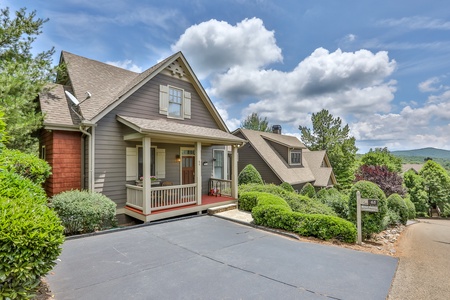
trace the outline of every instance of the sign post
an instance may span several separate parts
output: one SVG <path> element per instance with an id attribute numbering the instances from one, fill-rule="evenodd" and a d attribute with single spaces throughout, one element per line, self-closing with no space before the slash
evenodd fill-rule
<path id="1" fill-rule="evenodd" d="M 361 245 L 362 243 L 362 238 L 361 217 L 361 211 L 372 212 L 378 212 L 378 200 L 376 199 L 367 199 L 361 198 L 360 192 L 358 191 L 356 192 L 357 204 L 357 243 Z"/>

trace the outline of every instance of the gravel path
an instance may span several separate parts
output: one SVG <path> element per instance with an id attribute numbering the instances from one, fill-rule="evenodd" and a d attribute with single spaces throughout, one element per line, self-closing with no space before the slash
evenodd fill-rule
<path id="1" fill-rule="evenodd" d="M 449 299 L 450 291 L 450 220 L 430 219 L 423 219 L 418 223 L 410 226 L 404 231 L 400 240 L 398 257 L 400 257 L 399 266 L 392 284 L 390 293 L 388 299 L 392 300 L 397 299 Z"/>

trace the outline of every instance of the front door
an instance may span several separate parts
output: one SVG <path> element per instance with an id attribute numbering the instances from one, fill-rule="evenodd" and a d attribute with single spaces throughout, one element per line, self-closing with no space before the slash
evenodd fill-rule
<path id="1" fill-rule="evenodd" d="M 195 167 L 194 163 L 195 159 L 195 156 L 183 156 L 182 159 L 182 184 L 188 184 L 195 183 L 194 173 L 195 171 Z"/>

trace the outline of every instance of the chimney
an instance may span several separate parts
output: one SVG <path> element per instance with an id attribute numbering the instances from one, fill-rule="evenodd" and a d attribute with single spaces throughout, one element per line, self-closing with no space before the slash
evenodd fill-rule
<path id="1" fill-rule="evenodd" d="M 281 125 L 273 125 L 272 128 L 272 132 L 276 134 L 281 134 L 282 130 L 282 129 Z"/>

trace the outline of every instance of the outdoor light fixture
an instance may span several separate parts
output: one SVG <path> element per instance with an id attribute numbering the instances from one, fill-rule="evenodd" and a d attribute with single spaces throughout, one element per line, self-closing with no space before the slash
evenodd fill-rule
<path id="1" fill-rule="evenodd" d="M 176 161 L 179 162 L 181 161 L 180 155 L 177 154 L 176 157 Z"/>
<path id="2" fill-rule="evenodd" d="M 207 166 L 208 164 L 207 160 L 206 162 L 205 160 L 203 163 L 203 166 Z"/>

